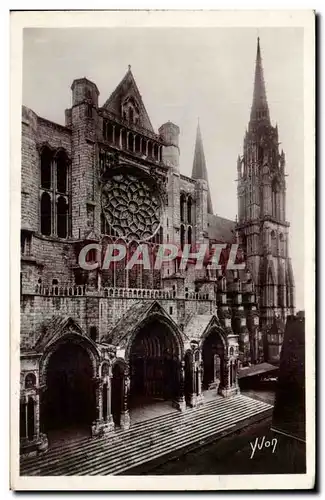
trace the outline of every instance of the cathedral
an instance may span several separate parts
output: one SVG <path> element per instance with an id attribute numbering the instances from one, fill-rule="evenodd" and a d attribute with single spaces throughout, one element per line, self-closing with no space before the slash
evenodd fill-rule
<path id="1" fill-rule="evenodd" d="M 21 320 L 20 433 L 21 453 L 46 451 L 48 434 L 75 424 L 88 426 L 93 436 L 114 433 L 116 429 L 132 427 L 132 410 L 144 402 L 169 401 L 175 410 L 182 411 L 204 404 L 206 394 L 212 389 L 227 399 L 239 393 L 238 373 L 242 368 L 264 362 L 278 364 L 286 317 L 294 313 L 294 281 L 288 250 L 289 228 L 285 212 L 285 153 L 279 150 L 278 127 L 271 124 L 263 73 L 260 45 L 258 39 L 253 98 L 248 126 L 244 136 L 243 150 L 237 160 L 238 217 L 234 221 L 214 215 L 201 131 L 198 124 L 191 178 L 182 174 L 179 158 L 179 127 L 171 122 L 163 123 L 157 132 L 153 128 L 130 66 L 124 77 L 101 107 L 98 102 L 99 91 L 95 83 L 83 77 L 72 82 L 72 106 L 65 111 L 65 125 L 60 125 L 37 115 L 27 107 L 22 108 L 21 192 Z M 201 270 L 189 259 L 185 269 L 181 268 L 179 255 L 158 269 L 139 265 L 127 270 L 126 261 L 142 242 L 146 243 L 152 260 L 160 244 L 172 244 L 178 247 L 223 244 L 219 269 L 209 269 L 209 257 Z M 116 242 L 126 247 L 126 256 L 105 269 L 98 265 L 107 246 Z M 239 245 L 236 260 L 243 263 L 242 269 L 228 269 L 226 264 L 232 245 Z M 90 271 L 79 266 L 79 254 L 86 245 L 93 245 L 86 258 Z"/>

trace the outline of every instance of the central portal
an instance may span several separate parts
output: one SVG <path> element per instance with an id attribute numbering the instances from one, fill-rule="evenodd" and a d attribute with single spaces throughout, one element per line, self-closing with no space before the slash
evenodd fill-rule
<path id="1" fill-rule="evenodd" d="M 131 379 L 130 398 L 130 406 L 134 407 L 148 403 L 155 400 L 173 400 L 177 397 L 179 389 L 179 349 L 177 340 L 174 334 L 167 325 L 156 320 L 154 320 L 144 326 L 136 336 L 131 347 L 130 358 Z"/>

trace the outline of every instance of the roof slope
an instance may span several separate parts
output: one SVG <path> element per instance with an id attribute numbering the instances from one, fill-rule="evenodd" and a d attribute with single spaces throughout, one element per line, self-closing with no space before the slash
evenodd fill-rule
<path id="1" fill-rule="evenodd" d="M 208 214 L 208 237 L 221 243 L 236 243 L 236 237 L 235 228 L 236 224 L 235 221 L 221 217 L 212 214 Z"/>

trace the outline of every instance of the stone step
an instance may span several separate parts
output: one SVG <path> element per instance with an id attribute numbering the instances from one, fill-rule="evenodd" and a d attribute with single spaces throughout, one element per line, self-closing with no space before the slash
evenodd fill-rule
<path id="1" fill-rule="evenodd" d="M 179 421 L 181 416 L 185 423 L 187 420 L 194 421 L 194 419 L 201 418 L 201 413 L 216 412 L 215 401 L 209 401 L 209 402 L 197 408 L 188 408 L 184 414 L 182 414 L 176 410 L 172 410 L 170 413 L 154 418 L 132 424 L 131 428 L 127 430 L 117 429 L 112 436 L 99 438 L 84 437 L 62 446 L 58 446 L 52 449 L 50 448 L 45 456 L 47 460 L 57 458 L 62 459 L 65 454 L 69 454 L 88 444 L 93 444 L 93 446 L 98 446 L 98 442 L 102 439 L 105 443 L 109 438 L 111 442 L 119 443 L 122 439 L 124 444 L 134 439 L 138 435 L 145 436 L 147 432 L 150 433 L 153 427 L 161 426 L 161 429 L 166 428 L 175 420 Z M 39 457 L 22 457 L 21 464 L 27 463 L 31 466 L 33 462 L 39 463 Z M 221 397 L 218 400 L 217 412 L 221 411 L 228 401 Z"/>
<path id="2" fill-rule="evenodd" d="M 231 419 L 225 419 L 222 425 L 217 426 L 209 425 L 203 430 L 184 435 L 184 438 L 180 437 L 176 440 L 171 438 L 171 436 L 163 442 L 160 442 L 158 447 L 150 449 L 145 453 L 138 452 L 132 455 L 127 456 L 122 460 L 114 461 L 110 468 L 105 459 L 105 465 L 100 467 L 101 468 L 96 467 L 96 462 L 93 462 L 90 467 L 82 470 L 82 475 L 100 475 L 119 474 L 160 457 L 170 455 L 175 451 L 196 443 L 200 444 L 207 437 L 213 435 L 215 436 L 222 433 L 227 429 L 230 429 L 235 426 L 239 419 Z M 245 420 L 252 416 L 256 415 L 258 413 L 252 411 L 248 411 L 243 414 L 241 420 Z M 259 412 L 260 413 L 266 413 L 264 409 Z"/>
<path id="3" fill-rule="evenodd" d="M 234 417 L 229 415 L 229 411 L 225 410 L 217 415 L 211 414 L 203 415 L 199 421 L 188 421 L 187 425 L 183 425 L 168 426 L 164 429 L 156 429 L 153 427 L 151 432 L 134 441 L 128 446 L 127 445 L 124 440 L 120 444 L 119 455 L 118 457 L 113 453 L 110 458 L 106 453 L 105 458 L 105 463 L 106 467 L 111 461 L 115 468 L 119 463 L 123 463 L 130 457 L 136 455 L 140 455 L 147 450 L 153 448 L 152 443 L 152 436 L 155 431 L 156 433 L 155 439 L 156 443 L 156 448 L 161 446 L 166 443 L 166 445 L 170 444 L 172 440 L 178 439 L 181 434 L 187 432 L 190 425 L 190 431 L 194 434 L 202 428 L 210 428 L 216 418 L 219 420 L 223 418 L 225 422 Z M 72 469 L 76 472 L 76 468 Z"/>
<path id="4" fill-rule="evenodd" d="M 194 409 L 190 409 L 183 414 L 176 412 L 170 413 L 167 419 L 154 419 L 144 422 L 145 425 L 137 424 L 125 431 L 118 431 L 110 437 L 97 439 L 87 438 L 72 445 L 54 449 L 49 451 L 43 458 L 48 465 L 53 465 L 64 460 L 67 456 L 72 455 L 74 460 L 78 461 L 80 456 L 86 452 L 91 452 L 93 448 L 98 448 L 106 445 L 108 438 L 111 445 L 119 446 L 120 454 L 123 448 L 129 453 L 131 450 L 131 443 L 139 449 L 144 441 L 145 445 L 154 431 L 158 431 L 162 434 L 174 426 L 173 422 L 176 422 L 176 427 L 185 426 L 189 424 L 193 427 L 197 422 L 199 426 L 203 425 L 204 420 L 215 414 L 219 419 L 224 413 L 229 415 L 229 401 L 221 397 L 219 400 L 213 401 L 213 404 L 208 404 Z M 232 398 L 231 412 L 236 411 L 237 408 L 243 410 L 249 401 L 253 401 L 248 398 L 243 399 L 239 396 Z M 36 457 L 33 461 L 29 458 L 29 468 L 34 462 L 37 468 L 39 465 L 39 458 Z M 42 462 L 42 469 L 44 469 L 44 462 Z"/>
<path id="5" fill-rule="evenodd" d="M 176 450 L 200 441 L 212 435 L 219 434 L 232 427 L 238 422 L 271 410 L 273 406 L 239 395 L 231 399 L 217 398 L 198 408 L 190 409 L 184 413 L 174 412 L 155 418 L 134 424 L 130 429 L 117 431 L 110 436 L 99 438 L 82 438 L 72 444 L 50 450 L 45 456 L 22 459 L 21 464 L 21 475 L 53 475 L 116 474 L 170 453 Z M 153 434 L 155 438 L 155 444 L 151 443 Z"/>

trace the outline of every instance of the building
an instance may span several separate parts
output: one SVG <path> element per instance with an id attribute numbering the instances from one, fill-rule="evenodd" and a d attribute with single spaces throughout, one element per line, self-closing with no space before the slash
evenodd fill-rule
<path id="1" fill-rule="evenodd" d="M 164 123 L 155 133 L 130 68 L 103 106 L 98 105 L 99 91 L 95 83 L 83 77 L 72 82 L 72 108 L 65 110 L 65 126 L 48 121 L 24 106 L 22 112 L 21 279 L 21 369 L 20 432 L 22 453 L 47 449 L 47 433 L 73 425 L 88 425 L 93 435 L 112 432 L 116 426 L 127 428 L 131 425 L 130 410 L 142 401 L 169 400 L 179 410 L 205 403 L 203 391 L 213 388 L 226 398 L 239 392 L 237 374 L 239 366 L 279 359 L 281 334 L 267 330 L 293 310 L 293 278 L 287 246 L 289 225 L 285 220 L 285 158 L 278 151 L 277 129 L 271 126 L 266 98 L 260 51 L 258 42 L 253 103 L 249 128 L 245 136 L 243 157 L 238 157 L 238 222 L 214 216 L 201 134 L 198 125 L 192 177 L 181 175 L 179 161 L 179 127 L 171 122 Z M 202 269 L 195 269 L 195 261 L 189 260 L 184 271 L 180 265 L 180 256 L 163 264 L 161 268 L 137 266 L 127 270 L 126 263 L 136 252 L 140 242 L 145 242 L 150 261 L 154 260 L 160 243 L 186 246 L 226 244 L 221 256 L 221 269 L 208 269 L 209 254 Z M 124 259 L 105 268 L 100 265 L 108 246 L 117 242 L 127 250 Z M 229 270 L 226 265 L 232 246 L 239 242 L 248 262 L 242 270 Z M 79 266 L 80 251 L 87 245 L 94 245 L 87 255 L 88 271 Z"/>

